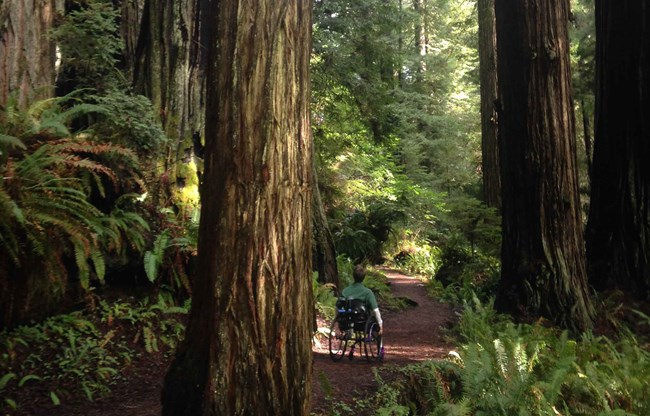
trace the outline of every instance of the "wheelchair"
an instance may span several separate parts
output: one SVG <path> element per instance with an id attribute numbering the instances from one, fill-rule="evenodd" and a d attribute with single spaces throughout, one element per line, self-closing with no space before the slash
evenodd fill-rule
<path id="1" fill-rule="evenodd" d="M 378 332 L 380 328 L 374 317 L 368 312 L 363 304 L 360 300 L 340 298 L 336 304 L 337 314 L 330 327 L 329 336 L 329 353 L 332 360 L 336 362 L 342 359 L 349 347 L 349 359 L 353 359 L 354 352 L 357 346 L 361 348 L 368 362 L 372 362 L 383 361 L 384 355 L 382 337 Z"/>

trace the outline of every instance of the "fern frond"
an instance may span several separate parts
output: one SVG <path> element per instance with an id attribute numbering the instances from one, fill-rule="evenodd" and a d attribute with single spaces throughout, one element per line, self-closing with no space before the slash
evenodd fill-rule
<path id="1" fill-rule="evenodd" d="M 74 243 L 74 255 L 76 264 L 78 269 L 80 284 L 85 290 L 89 290 L 90 273 L 90 269 L 88 265 L 87 259 L 89 254 L 88 248 L 78 242 Z"/>
<path id="2" fill-rule="evenodd" d="M 58 116 L 63 122 L 68 123 L 73 120 L 80 116 L 84 116 L 90 114 L 96 113 L 97 114 L 106 114 L 108 110 L 104 107 L 99 105 L 87 103 L 82 103 L 80 104 L 76 104 L 67 109 L 62 112 L 60 112 Z M 70 96 L 66 97 L 70 99 Z"/>
<path id="3" fill-rule="evenodd" d="M 157 279 L 159 262 L 155 254 L 151 251 L 147 251 L 144 255 L 144 264 L 145 272 L 149 281 L 153 283 Z"/>
<path id="4" fill-rule="evenodd" d="M 4 134 L 0 134 L 0 155 L 4 154 L 2 153 L 2 147 L 8 147 L 15 148 L 26 149 L 26 147 L 22 141 L 22 140 L 16 137 Z"/>
<path id="5" fill-rule="evenodd" d="M 524 381 L 527 379 L 529 373 L 528 368 L 529 361 L 528 360 L 528 356 L 525 348 L 522 344 L 521 337 L 515 341 L 513 348 L 512 354 L 513 362 L 515 368 L 521 380 Z"/>
<path id="6" fill-rule="evenodd" d="M 143 338 L 145 345 L 145 350 L 149 353 L 157 352 L 158 350 L 157 339 L 155 334 L 149 326 L 143 326 Z"/>
<path id="7" fill-rule="evenodd" d="M 42 134 L 47 133 L 55 137 L 62 137 L 71 135 L 69 130 L 62 120 L 54 119 L 46 119 L 40 122 L 36 122 L 32 129 L 28 133 L 33 136 Z"/>
<path id="8" fill-rule="evenodd" d="M 105 271 L 106 267 L 105 266 L 105 262 L 103 254 L 96 247 L 90 252 L 90 257 L 94 266 L 95 272 L 98 279 L 102 284 L 104 283 Z"/>
<path id="9" fill-rule="evenodd" d="M 119 181 L 115 172 L 110 168 L 102 164 L 89 159 L 74 155 L 68 155 L 56 161 L 57 163 L 73 171 L 73 172 L 86 171 L 95 174 L 100 174 L 108 178 L 117 191 Z M 101 184 L 101 181 L 95 181 L 98 182 Z"/>
<path id="10" fill-rule="evenodd" d="M 507 378 L 509 377 L 508 370 L 508 356 L 506 352 L 503 344 L 500 339 L 495 339 L 493 342 L 495 355 L 495 359 L 497 366 L 498 364 L 498 369 L 503 377 Z"/>

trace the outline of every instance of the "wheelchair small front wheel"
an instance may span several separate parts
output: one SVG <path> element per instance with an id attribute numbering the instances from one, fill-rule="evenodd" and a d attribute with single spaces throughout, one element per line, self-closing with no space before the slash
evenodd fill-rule
<path id="1" fill-rule="evenodd" d="M 366 357 L 367 361 L 383 361 L 383 344 L 382 337 L 379 333 L 380 326 L 375 322 L 369 322 L 366 332 L 366 338 L 364 341 L 364 350 Z"/>
<path id="2" fill-rule="evenodd" d="M 339 328 L 338 319 L 335 319 L 332 323 L 330 327 L 329 336 L 329 352 L 330 356 L 333 361 L 340 361 L 345 354 L 349 337 L 347 333 Z"/>

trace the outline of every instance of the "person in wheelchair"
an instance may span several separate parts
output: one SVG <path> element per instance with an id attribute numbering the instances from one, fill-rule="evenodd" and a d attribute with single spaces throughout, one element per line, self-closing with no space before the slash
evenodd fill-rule
<path id="1" fill-rule="evenodd" d="M 381 335 L 383 328 L 383 323 L 376 298 L 372 290 L 371 290 L 362 284 L 365 278 L 366 272 L 363 266 L 357 265 L 353 271 L 353 275 L 354 283 L 342 290 L 342 296 L 348 299 L 357 299 L 362 301 L 367 311 L 371 311 L 380 328 L 378 334 Z"/>
<path id="2" fill-rule="evenodd" d="M 383 331 L 383 323 L 376 298 L 373 292 L 363 284 L 366 274 L 364 267 L 358 264 L 353 271 L 353 275 L 354 283 L 344 289 L 341 294 L 345 299 L 354 299 L 362 301 L 366 311 L 370 311 L 368 319 L 374 318 L 380 328 L 376 335 L 382 335 Z M 350 357 L 352 357 L 354 353 L 354 346 L 350 352 Z"/>

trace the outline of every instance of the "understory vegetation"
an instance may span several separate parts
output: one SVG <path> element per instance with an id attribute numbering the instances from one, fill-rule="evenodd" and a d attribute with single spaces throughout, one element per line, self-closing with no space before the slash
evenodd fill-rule
<path id="1" fill-rule="evenodd" d="M 0 332 L 0 345 L 2 352 L 0 359 L 0 400 L 5 409 L 20 409 L 35 402 L 50 402 L 55 405 L 82 396 L 89 400 L 107 395 L 116 383 L 124 381 L 129 368 L 150 355 L 160 360 L 174 352 L 184 333 L 184 317 L 187 313 L 189 305 L 175 306 L 173 301 L 161 295 L 154 304 L 147 301 L 110 301 L 99 299 L 93 308 L 51 317 L 37 324 L 19 326 L 13 330 Z"/>
<path id="2" fill-rule="evenodd" d="M 650 380 L 647 376 L 650 366 L 649 337 L 635 335 L 631 328 L 647 332 L 650 328 L 650 321 L 644 312 L 623 307 L 621 303 L 609 305 L 608 310 L 621 312 L 624 308 L 634 324 L 629 326 L 611 315 L 610 324 L 618 324 L 616 336 L 595 335 L 592 331 L 572 337 L 543 321 L 525 324 L 513 322 L 511 318 L 496 313 L 491 302 L 483 303 L 477 297 L 465 302 L 456 326 L 448 335 L 457 346 L 445 359 L 427 361 L 403 367 L 385 367 L 374 370 L 378 391 L 373 396 L 356 400 L 352 403 L 331 403 L 331 414 L 423 415 L 550 415 L 646 415 L 650 408 Z"/>

